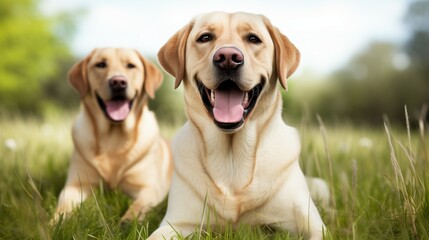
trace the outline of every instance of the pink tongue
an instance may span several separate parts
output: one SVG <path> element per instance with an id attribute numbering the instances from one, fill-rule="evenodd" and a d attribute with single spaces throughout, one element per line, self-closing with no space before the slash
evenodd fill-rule
<path id="1" fill-rule="evenodd" d="M 217 122 L 224 123 L 234 123 L 238 122 L 242 119 L 243 115 L 244 109 L 242 105 L 244 93 L 238 89 L 228 89 L 226 90 L 215 90 L 215 100 L 213 112 L 215 118 Z"/>
<path id="2" fill-rule="evenodd" d="M 129 101 L 123 100 L 119 100 L 121 101 L 112 101 L 106 102 L 106 109 L 108 114 L 112 120 L 119 121 L 123 121 L 127 116 L 130 110 L 129 105 Z"/>

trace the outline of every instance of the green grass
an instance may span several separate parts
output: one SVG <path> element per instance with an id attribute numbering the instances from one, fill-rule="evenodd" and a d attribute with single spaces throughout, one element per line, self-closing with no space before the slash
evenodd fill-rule
<path id="1" fill-rule="evenodd" d="M 429 187 L 429 145 L 428 130 L 415 129 L 409 132 L 406 126 L 395 128 L 381 124 L 378 128 L 358 128 L 350 125 L 325 127 L 321 119 L 317 125 L 303 123 L 296 126 L 301 132 L 302 143 L 301 166 L 307 175 L 322 177 L 330 183 L 332 194 L 332 201 L 328 209 L 319 208 L 329 231 L 327 239 L 429 239 L 429 195 L 426 189 Z M 110 190 L 102 186 L 94 191 L 93 196 L 76 209 L 70 217 L 61 220 L 56 224 L 49 224 L 56 205 L 57 197 L 64 184 L 72 147 L 70 132 L 73 114 L 55 117 L 45 121 L 1 114 L 0 119 L 0 239 L 145 239 L 157 226 L 165 213 L 166 201 L 150 212 L 143 223 L 134 222 L 124 225 L 118 224 L 120 217 L 126 210 L 131 200 L 118 190 Z M 267 227 L 254 227 L 244 226 L 235 231 L 227 225 L 220 229 L 203 229 L 202 239 L 301 239 L 285 232 L 273 230 Z M 170 137 L 175 129 L 169 128 L 163 132 Z"/>

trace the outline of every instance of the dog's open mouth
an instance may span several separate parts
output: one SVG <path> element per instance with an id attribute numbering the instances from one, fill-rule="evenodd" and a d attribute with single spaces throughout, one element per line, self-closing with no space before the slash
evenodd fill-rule
<path id="1" fill-rule="evenodd" d="M 224 130 L 233 130 L 241 126 L 246 118 L 251 112 L 255 106 L 263 86 L 262 83 L 257 84 L 254 88 L 249 91 L 242 91 L 236 83 L 231 80 L 223 81 L 216 89 L 210 89 L 206 87 L 199 81 L 198 82 L 199 91 L 205 106 L 212 115 L 215 123 L 218 127 Z"/>
<path id="2" fill-rule="evenodd" d="M 128 99 L 124 96 L 117 96 L 107 101 L 102 100 L 102 99 L 97 93 L 96 95 L 97 101 L 100 107 L 103 111 L 105 113 L 106 117 L 115 122 L 119 122 L 124 121 L 129 114 L 131 110 L 134 100 L 134 99 L 130 100 Z"/>

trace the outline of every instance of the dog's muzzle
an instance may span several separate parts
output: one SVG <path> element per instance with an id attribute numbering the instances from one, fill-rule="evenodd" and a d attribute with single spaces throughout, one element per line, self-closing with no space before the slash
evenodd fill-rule
<path id="1" fill-rule="evenodd" d="M 115 122 L 120 122 L 124 121 L 129 114 L 131 110 L 135 97 L 132 99 L 128 99 L 127 96 L 126 91 L 128 87 L 128 82 L 125 77 L 120 76 L 116 76 L 111 78 L 108 82 L 111 94 L 111 98 L 108 100 L 103 100 L 97 92 L 96 95 L 97 101 L 100 107 L 103 111 L 107 118 Z"/>
<path id="2" fill-rule="evenodd" d="M 232 131 L 242 126 L 245 120 L 253 110 L 256 104 L 263 87 L 262 83 L 257 84 L 256 86 L 249 91 L 242 91 L 236 83 L 235 81 L 230 80 L 226 80 L 219 85 L 216 89 L 210 89 L 206 87 L 200 82 L 198 82 L 199 91 L 203 102 L 206 108 L 213 117 L 214 123 L 221 129 L 225 131 Z"/>

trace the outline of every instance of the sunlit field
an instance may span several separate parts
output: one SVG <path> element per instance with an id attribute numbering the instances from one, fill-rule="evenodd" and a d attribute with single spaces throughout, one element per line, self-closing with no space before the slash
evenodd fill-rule
<path id="1" fill-rule="evenodd" d="M 407 126 L 399 127 L 392 127 L 387 123 L 376 128 L 361 128 L 350 125 L 325 126 L 323 119 L 319 119 L 318 124 L 307 124 L 305 120 L 296 125 L 301 134 L 302 145 L 301 166 L 306 174 L 323 178 L 330 184 L 332 200 L 327 208 L 317 205 L 328 228 L 326 239 L 429 239 L 429 210 L 428 199 L 429 175 L 427 171 L 429 164 L 429 135 L 422 123 L 419 128 L 407 130 Z M 2 114 L 0 123 L 0 239 L 145 239 L 157 226 L 165 213 L 166 201 L 149 213 L 144 222 L 140 223 L 118 224 L 120 217 L 126 210 L 131 201 L 128 197 L 119 191 L 107 189 L 100 182 L 100 188 L 94 190 L 93 195 L 70 216 L 50 225 L 50 220 L 54 211 L 59 193 L 65 181 L 72 145 L 69 131 L 75 114 L 52 117 L 47 120 L 29 119 Z M 265 227 L 254 227 L 246 226 L 233 230 L 228 226 L 223 226 L 221 232 L 217 229 L 208 229 L 201 232 L 202 239 L 301 239 L 288 233 Z M 164 135 L 171 137 L 177 128 L 163 127 Z M 197 235 L 193 239 L 201 239 Z"/>
<path id="2" fill-rule="evenodd" d="M 330 185 L 330 203 L 315 202 L 327 227 L 325 239 L 377 240 L 384 239 L 427 240 L 429 236 L 429 0 L 391 1 L 263 1 L 212 1 L 104 1 L 0 0 L 0 148 L 0 239 L 77 239 L 146 239 L 158 226 L 166 211 L 167 199 L 149 212 L 143 222 L 118 223 L 133 200 L 117 189 L 110 189 L 101 182 L 88 199 L 67 216 L 52 222 L 59 194 L 65 183 L 72 150 L 71 127 L 79 107 L 79 94 L 68 79 L 68 71 L 95 48 L 107 46 L 134 48 L 154 64 L 158 63 L 157 54 L 164 43 L 196 15 L 215 10 L 249 12 L 265 15 L 301 52 L 299 68 L 287 81 L 288 91 L 281 89 L 284 118 L 288 124 L 298 129 L 302 143 L 300 165 L 306 175 L 324 179 Z M 158 118 L 164 136 L 170 140 L 186 119 L 183 84 L 175 90 L 175 78 L 163 71 L 163 83 L 148 104 Z M 204 229 L 196 225 L 196 234 L 189 239 L 233 239 L 237 240 L 270 239 L 304 239 L 299 236 L 265 226 L 241 226 L 237 228 L 227 225 Z M 277 60 L 272 72 L 280 72 Z M 261 56 L 247 53 L 246 59 Z M 288 77 L 292 66 L 287 61 Z M 262 48 L 269 39 L 263 39 Z"/>

